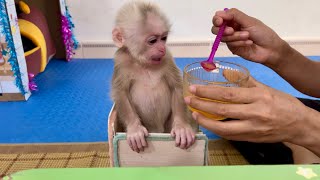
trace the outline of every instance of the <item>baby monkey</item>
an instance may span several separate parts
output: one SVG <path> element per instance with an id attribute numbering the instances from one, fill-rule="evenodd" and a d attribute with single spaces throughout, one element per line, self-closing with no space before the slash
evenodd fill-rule
<path id="1" fill-rule="evenodd" d="M 115 104 L 115 109 L 117 113 L 117 119 L 120 123 L 122 127 L 127 133 L 127 141 L 132 150 L 139 153 L 147 147 L 147 143 L 145 139 L 149 133 L 170 133 L 175 139 L 176 145 L 185 150 L 194 144 L 195 140 L 195 133 L 198 127 L 192 119 L 183 99 L 182 80 L 179 70 L 174 62 L 173 58 L 166 46 L 166 42 L 170 29 L 170 25 L 165 15 L 160 11 L 159 7 L 153 4 L 140 1 L 126 3 L 119 11 L 116 18 L 115 27 L 112 32 L 113 40 L 118 48 L 114 58 L 114 71 L 112 81 L 112 98 Z"/>

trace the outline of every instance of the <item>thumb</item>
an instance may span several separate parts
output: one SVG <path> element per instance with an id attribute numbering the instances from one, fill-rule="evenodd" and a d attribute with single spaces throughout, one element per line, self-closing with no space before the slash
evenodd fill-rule
<path id="1" fill-rule="evenodd" d="M 247 85 L 248 83 L 248 87 L 259 87 L 264 88 L 269 87 L 265 85 L 258 81 L 254 78 L 251 76 L 250 76 Z"/>
<path id="2" fill-rule="evenodd" d="M 246 80 L 248 75 L 246 73 L 239 71 L 237 71 L 229 69 L 224 69 L 222 73 L 226 80 L 227 80 L 232 83 L 236 83 L 241 87 L 249 87 L 247 88 L 254 87 L 267 87 L 267 86 L 259 82 L 251 76 L 250 75 L 248 80 Z"/>

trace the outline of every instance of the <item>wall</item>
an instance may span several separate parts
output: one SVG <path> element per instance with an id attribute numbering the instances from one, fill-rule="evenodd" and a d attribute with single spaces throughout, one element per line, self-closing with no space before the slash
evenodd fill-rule
<path id="1" fill-rule="evenodd" d="M 235 7 L 240 9 L 250 15 L 256 17 L 274 29 L 279 35 L 292 43 L 292 45 L 300 47 L 301 43 L 305 45 L 310 45 L 310 43 L 318 45 L 320 41 L 320 24 L 318 20 L 320 16 L 320 12 L 319 8 L 320 0 L 310 0 L 306 1 L 294 0 L 283 0 L 279 1 L 273 0 L 266 1 L 256 0 L 237 0 L 229 1 L 207 0 L 152 0 L 158 3 L 163 10 L 169 17 L 172 24 L 172 33 L 169 42 L 176 43 L 205 42 L 209 43 L 214 40 L 214 36 L 210 33 L 211 27 L 211 19 L 215 11 L 223 9 L 225 7 Z M 93 0 L 87 1 L 69 0 L 67 1 L 76 26 L 76 35 L 80 42 L 86 47 L 96 48 L 98 43 L 109 47 L 112 43 L 111 39 L 111 35 L 115 14 L 117 10 L 126 0 Z M 311 51 L 309 47 L 302 50 L 306 54 L 316 55 L 318 47 Z M 86 53 L 84 49 L 80 49 L 77 56 L 86 56 L 89 52 Z M 200 44 L 206 48 L 201 50 L 205 52 L 210 48 L 210 44 Z"/>

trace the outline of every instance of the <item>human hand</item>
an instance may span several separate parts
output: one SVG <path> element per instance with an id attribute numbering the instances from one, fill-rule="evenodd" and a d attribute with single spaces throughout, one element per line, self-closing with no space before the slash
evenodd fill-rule
<path id="1" fill-rule="evenodd" d="M 285 53 L 289 48 L 288 44 L 277 35 L 273 30 L 257 19 L 249 16 L 242 12 L 237 9 L 232 8 L 232 9 L 225 11 L 217 11 L 212 20 L 213 24 L 212 31 L 215 34 L 217 34 L 220 26 L 222 25 L 223 21 L 227 21 L 227 25 L 221 42 L 225 42 L 232 53 L 251 61 L 264 64 L 271 67 L 276 66 L 280 63 L 282 58 L 285 54 Z"/>
<path id="2" fill-rule="evenodd" d="M 195 133 L 189 124 L 182 122 L 180 123 L 174 123 L 171 132 L 171 136 L 174 137 L 175 137 L 176 146 L 181 148 L 182 149 L 187 149 L 193 145 L 195 141 Z"/>
<path id="3" fill-rule="evenodd" d="M 209 119 L 196 112 L 193 112 L 193 118 L 202 126 L 207 129 L 224 138 L 231 140 L 235 140 L 257 142 L 291 142 L 296 143 L 306 138 L 308 119 L 311 109 L 305 106 L 297 99 L 280 91 L 273 89 L 262 84 L 250 77 L 248 87 L 234 87 L 208 86 L 196 85 L 190 86 L 190 91 L 194 96 L 190 96 L 185 98 L 186 103 L 193 108 L 210 113 L 215 114 L 234 119 L 237 120 L 225 121 L 218 121 Z M 202 100 L 196 97 L 198 97 L 230 102 L 234 104 L 226 104 Z"/>
<path id="4" fill-rule="evenodd" d="M 144 126 L 140 125 L 130 125 L 132 126 L 128 126 L 127 131 L 127 142 L 133 151 L 137 152 L 138 153 L 144 151 L 144 148 L 147 147 L 147 143 L 145 139 L 146 136 L 148 136 L 148 132 L 146 128 Z"/>

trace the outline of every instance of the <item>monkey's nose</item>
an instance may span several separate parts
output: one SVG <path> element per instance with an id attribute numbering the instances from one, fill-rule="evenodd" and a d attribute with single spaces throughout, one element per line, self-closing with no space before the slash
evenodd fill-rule
<path id="1" fill-rule="evenodd" d="M 163 48 L 159 48 L 158 51 L 159 49 L 159 54 L 163 56 L 166 54 L 166 50 L 165 47 Z"/>
<path id="2" fill-rule="evenodd" d="M 165 50 L 161 51 L 160 50 L 160 55 L 163 56 L 165 56 L 166 52 Z"/>

